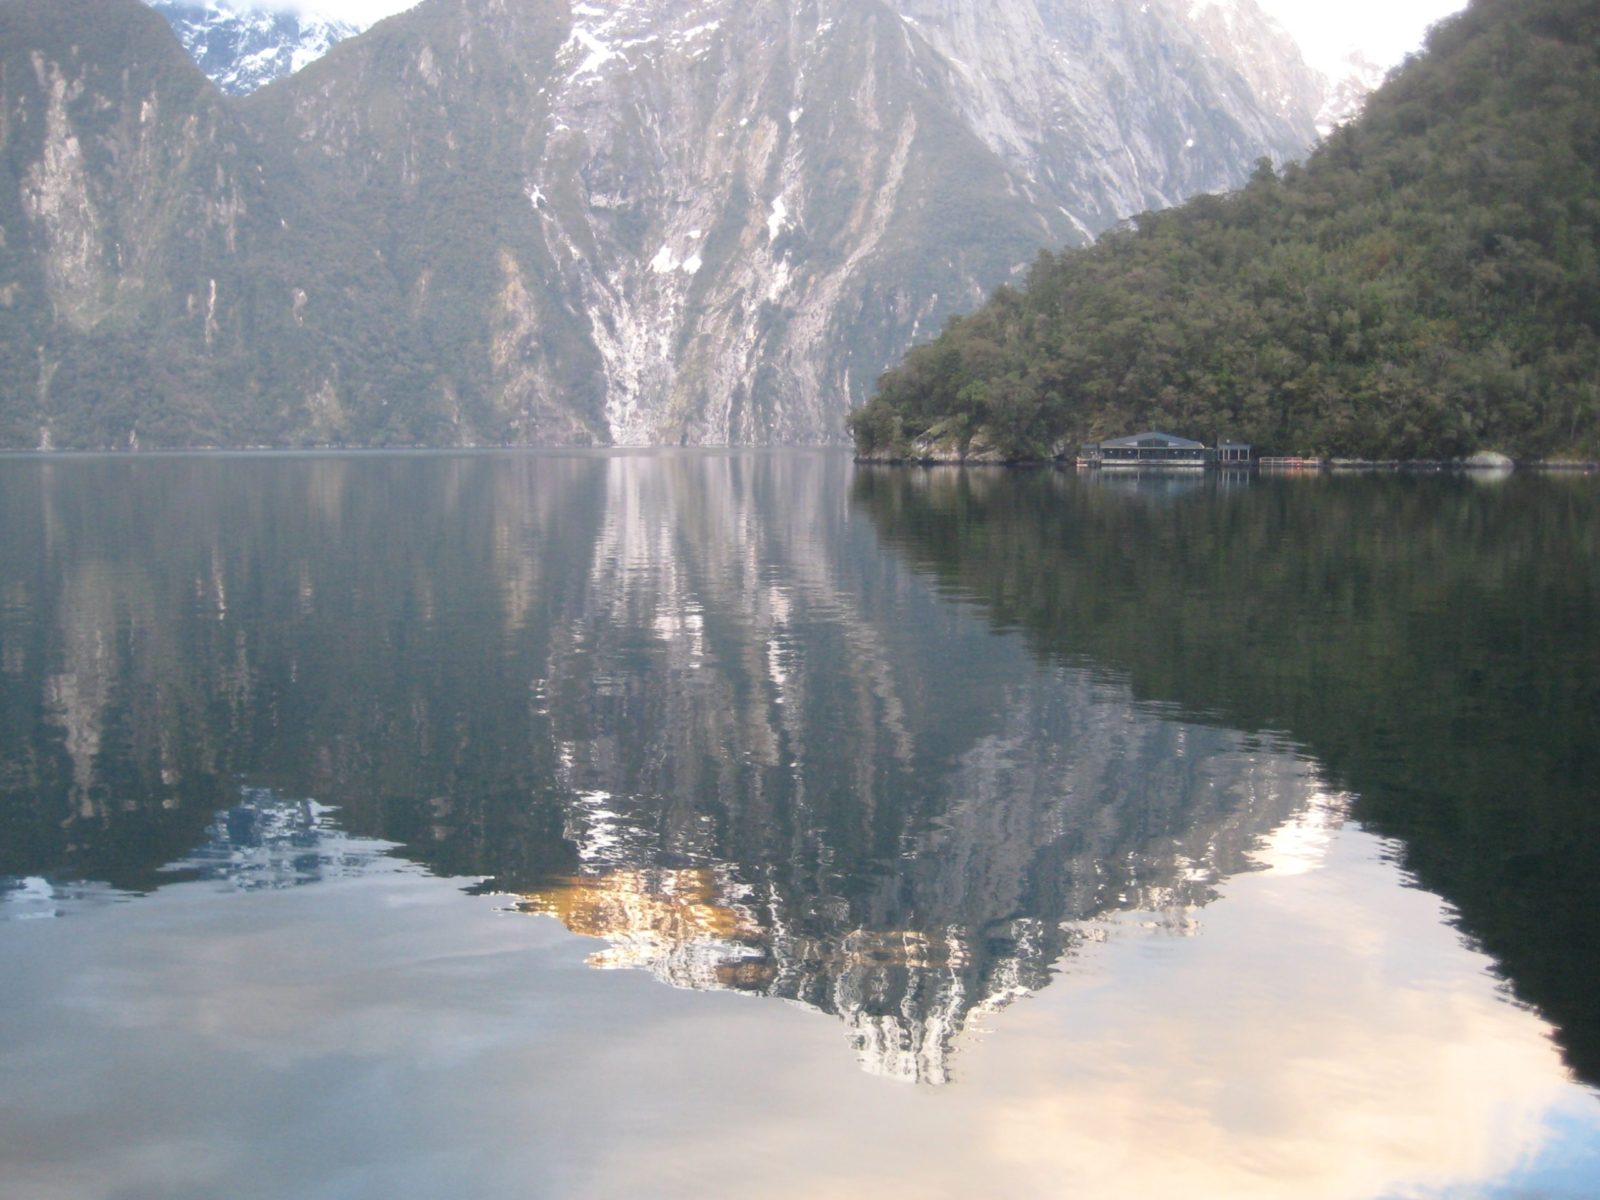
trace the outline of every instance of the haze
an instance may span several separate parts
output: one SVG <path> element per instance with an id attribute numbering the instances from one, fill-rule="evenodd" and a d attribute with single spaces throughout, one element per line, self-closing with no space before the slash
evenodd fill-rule
<path id="1" fill-rule="evenodd" d="M 1419 47 L 1429 25 L 1465 7 L 1459 0 L 1355 0 L 1336 6 L 1305 0 L 1257 0 L 1299 41 L 1308 62 L 1324 71 L 1333 71 L 1348 52 L 1357 49 L 1379 66 L 1391 66 Z M 281 7 L 316 12 L 364 25 L 414 6 L 416 0 L 282 0 Z"/>

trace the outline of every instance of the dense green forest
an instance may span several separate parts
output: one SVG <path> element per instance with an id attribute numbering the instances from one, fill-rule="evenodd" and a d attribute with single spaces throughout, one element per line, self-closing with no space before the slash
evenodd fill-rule
<path id="1" fill-rule="evenodd" d="M 1600 9 L 1591 0 L 1481 0 L 1431 33 L 1425 53 L 1407 62 L 1370 100 L 1364 116 L 1330 135 L 1307 160 L 1278 172 L 1265 159 L 1244 189 L 1138 217 L 1088 249 L 1039 256 L 1020 289 L 1001 288 L 977 314 L 956 320 L 882 377 L 877 395 L 849 419 L 859 453 L 874 458 L 977 456 L 1026 461 L 1075 451 L 1077 443 L 1154 427 L 1198 438 L 1237 437 L 1272 452 L 1382 458 L 1450 458 L 1490 448 L 1524 458 L 1595 454 L 1600 445 Z"/>

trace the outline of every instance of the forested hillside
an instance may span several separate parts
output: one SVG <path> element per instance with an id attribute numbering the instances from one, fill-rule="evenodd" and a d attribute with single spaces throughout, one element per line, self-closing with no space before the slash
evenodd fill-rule
<path id="1" fill-rule="evenodd" d="M 1020 291 L 1002 287 L 976 315 L 958 319 L 882 377 L 876 398 L 849 418 L 859 452 L 873 458 L 977 456 L 1021 461 L 1075 451 L 1077 442 L 1156 427 L 1198 438 L 1239 437 L 1270 452 L 1393 458 L 1453 457 L 1488 448 L 1526 457 L 1594 454 L 1600 447 L 1600 11 L 1592 0 L 1480 0 L 1432 32 L 1427 48 L 1373 96 L 1362 119 L 1336 131 L 1304 162 L 1277 173 L 1264 161 L 1244 189 L 1141 216 L 1088 249 L 1041 255 Z"/>

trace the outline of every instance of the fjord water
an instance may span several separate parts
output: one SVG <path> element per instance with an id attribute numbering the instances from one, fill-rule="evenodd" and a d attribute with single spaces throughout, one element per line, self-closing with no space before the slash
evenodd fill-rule
<path id="1" fill-rule="evenodd" d="M 14 1197 L 861 1196 L 1591 1196 L 1600 1184 L 1600 487 L 1587 478 L 1151 478 L 856 468 L 836 453 L 0 459 L 0 1176 Z"/>

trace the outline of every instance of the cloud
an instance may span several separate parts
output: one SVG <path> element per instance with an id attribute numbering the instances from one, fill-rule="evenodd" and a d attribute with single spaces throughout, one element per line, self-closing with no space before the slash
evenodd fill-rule
<path id="1" fill-rule="evenodd" d="M 365 27 L 383 18 L 416 6 L 419 0 L 215 0 L 215 7 L 239 10 L 264 8 L 343 21 Z"/>
<path id="2" fill-rule="evenodd" d="M 1464 0 L 1349 0 L 1336 6 L 1310 0 L 1257 0 L 1263 8 L 1298 40 L 1309 64 L 1328 72 L 1352 49 L 1358 49 L 1375 64 L 1386 67 L 1399 63 L 1405 55 L 1420 48 L 1428 26 L 1464 8 Z"/>

